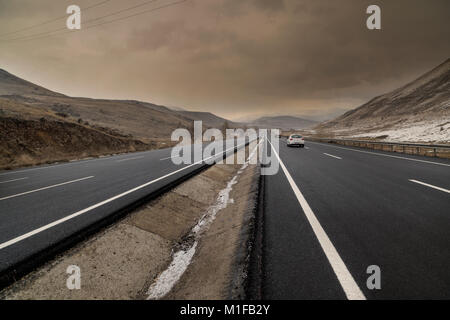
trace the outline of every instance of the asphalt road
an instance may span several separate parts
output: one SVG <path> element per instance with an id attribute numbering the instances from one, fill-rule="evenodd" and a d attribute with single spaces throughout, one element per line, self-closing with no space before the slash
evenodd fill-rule
<path id="1" fill-rule="evenodd" d="M 399 154 L 310 142 L 306 142 L 306 148 L 290 148 L 286 146 L 285 140 L 281 138 L 279 154 L 282 166 L 276 175 L 265 177 L 263 259 L 264 271 L 262 287 L 264 299 L 450 299 L 450 161 L 440 159 Z M 366 283 L 369 276 L 366 269 L 371 265 L 379 265 L 381 273 L 381 289 L 369 290 Z"/>
<path id="2" fill-rule="evenodd" d="M 309 142 L 305 148 L 288 148 L 282 138 L 279 153 L 281 168 L 276 175 L 265 177 L 264 205 L 263 259 L 264 269 L 262 293 L 264 299 L 403 299 L 450 298 L 450 161 Z M 11 171 L 0 172 L 0 272 L 9 268 L 112 214 L 150 193 L 163 187 L 196 169 L 202 165 L 174 165 L 170 159 L 170 149 L 157 150 Z M 381 289 L 369 290 L 365 282 L 369 276 L 366 271 L 369 265 L 378 265 L 381 271 Z"/>
<path id="3" fill-rule="evenodd" d="M 201 163 L 175 165 L 171 160 L 171 148 L 127 154 L 17 170 L 0 172 L 0 272 L 10 269 L 19 263 L 76 234 L 81 230 L 96 223 L 151 193 L 162 188 L 201 167 Z M 232 148 L 228 150 L 224 147 L 227 154 L 234 152 Z M 218 154 L 218 160 L 224 154 Z"/>

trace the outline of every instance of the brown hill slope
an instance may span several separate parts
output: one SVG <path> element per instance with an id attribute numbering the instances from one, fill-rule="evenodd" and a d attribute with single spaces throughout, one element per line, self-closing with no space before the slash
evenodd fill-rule
<path id="1" fill-rule="evenodd" d="M 193 120 L 204 120 L 204 126 L 214 127 L 217 123 L 216 119 L 222 119 L 212 114 L 204 112 L 187 113 L 170 109 L 166 107 L 144 102 L 129 100 L 118 100 L 96 99 L 77 97 L 70 97 L 51 91 L 19 78 L 1 69 L 0 70 L 0 110 L 13 117 L 18 116 L 23 117 L 25 109 L 27 109 L 26 116 L 36 119 L 50 114 L 59 116 L 70 122 L 87 122 L 92 125 L 109 128 L 126 135 L 131 135 L 146 142 L 158 140 L 169 140 L 173 130 L 177 128 L 191 128 Z M 16 109 L 11 107 L 15 102 L 23 105 L 18 113 Z M 6 100 L 13 102 L 8 104 Z"/>
<path id="2" fill-rule="evenodd" d="M 183 110 L 181 111 L 177 111 L 181 114 L 192 120 L 200 120 L 202 121 L 204 126 L 206 126 L 221 129 L 224 125 L 227 122 L 231 127 L 234 123 L 224 118 L 215 115 L 209 112 L 187 111 Z"/>
<path id="3" fill-rule="evenodd" d="M 1 69 L 0 71 L 0 168 L 14 167 L 56 161 L 75 159 L 90 156 L 149 149 L 169 146 L 173 144 L 170 140 L 172 131 L 178 128 L 193 128 L 193 119 L 214 119 L 218 117 L 208 113 L 198 113 L 186 115 L 179 111 L 149 103 L 131 100 L 112 100 L 71 97 L 51 91 L 19 78 Z M 212 126 L 216 122 L 206 121 L 205 126 Z"/>
<path id="4" fill-rule="evenodd" d="M 0 164 L 1 169 L 44 163 L 89 157 L 112 153 L 117 153 L 137 151 L 149 149 L 151 146 L 139 141 L 123 137 L 119 137 L 115 136 L 77 124 L 54 120 L 48 120 L 44 118 L 40 120 L 27 120 L 15 118 L 4 117 L 0 117 L 0 147 L 1 151 Z"/>
<path id="5" fill-rule="evenodd" d="M 2 69 L 0 69 L 0 95 L 24 95 L 28 94 L 33 95 L 59 96 L 64 96 L 64 95 L 54 92 L 32 83 L 17 77 L 13 75 Z"/>
<path id="6" fill-rule="evenodd" d="M 283 130 L 295 130 L 307 128 L 311 127 L 318 122 L 293 116 L 265 116 L 267 117 L 262 117 L 255 120 L 251 122 L 251 124 L 259 127 L 266 128 L 280 128 Z"/>

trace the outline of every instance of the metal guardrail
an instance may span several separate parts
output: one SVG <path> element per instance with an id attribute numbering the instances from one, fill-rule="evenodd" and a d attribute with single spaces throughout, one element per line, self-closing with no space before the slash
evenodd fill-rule
<path id="1" fill-rule="evenodd" d="M 332 143 L 349 146 L 353 146 L 382 151 L 402 153 L 407 154 L 450 159 L 450 145 L 432 144 L 401 143 L 393 142 L 388 142 L 364 140 L 339 139 L 329 138 L 320 138 L 308 137 L 304 136 L 306 140 L 321 142 Z"/>
<path id="2" fill-rule="evenodd" d="M 371 143 L 378 144 L 391 145 L 406 146 L 419 147 L 440 148 L 449 148 L 450 150 L 450 143 L 449 145 L 439 144 L 420 144 L 416 143 L 396 142 L 372 141 L 373 140 L 361 140 L 345 139 L 323 138 L 315 138 L 305 137 L 305 139 L 310 139 L 311 141 L 316 140 L 326 140 L 330 142 L 334 142 L 334 141 L 338 142 L 343 142 L 364 143 Z"/>

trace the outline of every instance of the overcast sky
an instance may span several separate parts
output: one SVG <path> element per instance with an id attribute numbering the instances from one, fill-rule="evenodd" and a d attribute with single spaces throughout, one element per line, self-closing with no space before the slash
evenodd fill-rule
<path id="1" fill-rule="evenodd" d="M 149 0 L 111 0 L 89 10 L 83 9 L 105 0 L 0 0 L 0 68 L 48 88 L 68 95 L 104 98 L 137 99 L 164 105 L 211 112 L 231 119 L 270 114 L 290 114 L 322 119 L 329 118 L 362 104 L 371 98 L 400 86 L 436 66 L 450 57 L 450 0 L 395 0 L 381 1 L 347 0 L 331 1 L 317 0 L 188 0 L 180 4 L 97 27 L 89 26 L 171 3 L 167 0 L 161 0 L 93 22 L 88 21 Z M 65 18 L 18 33 L 6 34 L 17 30 L 66 15 L 66 7 L 71 4 L 77 4 L 82 8 L 82 30 L 49 37 L 45 32 L 65 27 Z M 366 7 L 374 3 L 381 7 L 382 30 L 369 31 L 366 27 Z M 24 36 L 42 34 L 40 39 L 24 41 Z"/>

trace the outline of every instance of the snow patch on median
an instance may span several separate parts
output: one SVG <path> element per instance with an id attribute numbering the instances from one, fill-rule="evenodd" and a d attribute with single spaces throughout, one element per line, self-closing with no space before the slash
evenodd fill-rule
<path id="1" fill-rule="evenodd" d="M 191 262 L 194 255 L 199 240 L 201 236 L 208 228 L 215 219 L 218 212 L 223 209 L 226 208 L 229 202 L 229 196 L 233 186 L 237 181 L 237 173 L 227 184 L 226 188 L 220 191 L 217 199 L 215 205 L 211 206 L 193 228 L 186 240 L 185 248 L 176 252 L 173 257 L 173 260 L 169 267 L 164 271 L 150 287 L 148 291 L 148 299 L 159 299 L 165 296 L 179 280 Z M 195 239 L 192 244 L 189 243 L 191 239 Z"/>
<path id="2" fill-rule="evenodd" d="M 234 202 L 232 198 L 230 201 L 229 195 L 232 190 L 232 186 L 237 183 L 237 179 L 239 172 L 228 182 L 226 188 L 220 191 L 215 205 L 211 206 L 192 230 L 191 233 L 194 237 L 198 238 L 203 232 L 207 230 L 210 224 L 214 221 L 216 216 L 219 211 L 227 207 L 228 203 Z"/>
<path id="3" fill-rule="evenodd" d="M 186 250 L 180 250 L 174 254 L 172 263 L 170 265 L 165 271 L 161 273 L 156 282 L 149 287 L 148 294 L 148 300 L 154 299 L 158 299 L 162 297 L 168 293 L 177 281 L 178 281 L 189 265 L 195 252 L 197 241 L 190 247 Z"/>
<path id="4" fill-rule="evenodd" d="M 215 219 L 219 211 L 225 209 L 229 203 L 234 203 L 233 199 L 230 199 L 230 193 L 234 184 L 236 184 L 238 177 L 248 165 L 255 154 L 259 143 L 253 150 L 244 164 L 232 179 L 228 182 L 226 187 L 220 191 L 215 203 L 215 204 L 208 208 L 206 212 L 193 228 L 182 245 L 181 244 L 182 249 L 176 252 L 173 256 L 173 260 L 167 269 L 161 273 L 153 284 L 149 288 L 147 292 L 148 296 L 147 299 L 150 300 L 163 298 L 173 287 L 179 280 L 190 264 L 196 251 L 197 246 L 202 234 L 206 231 Z"/>

